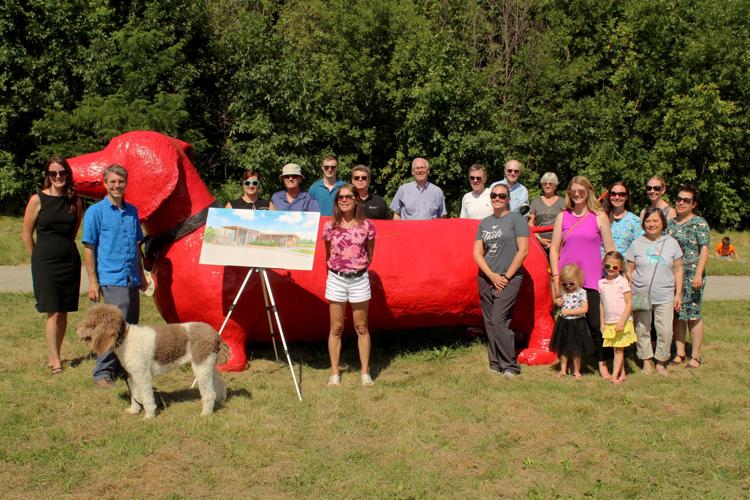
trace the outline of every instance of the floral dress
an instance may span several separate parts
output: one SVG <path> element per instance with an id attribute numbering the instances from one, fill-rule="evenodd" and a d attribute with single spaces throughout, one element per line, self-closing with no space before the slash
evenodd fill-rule
<path id="1" fill-rule="evenodd" d="M 611 234 L 616 250 L 624 256 L 625 256 L 631 244 L 635 239 L 644 234 L 642 227 L 640 218 L 631 212 L 625 212 L 624 216 L 619 219 L 614 219 L 611 223 Z M 602 257 L 606 254 L 602 245 L 601 250 Z"/>
<path id="2" fill-rule="evenodd" d="M 683 270 L 683 281 L 682 304 L 677 316 L 679 320 L 695 320 L 701 318 L 701 309 L 706 280 L 704 274 L 701 287 L 697 290 L 693 289 L 692 282 L 695 276 L 701 250 L 704 246 L 708 248 L 710 243 L 710 229 L 706 221 L 701 217 L 695 215 L 683 224 L 678 224 L 675 219 L 669 219 L 667 227 L 667 233 L 678 241 L 683 252 L 682 264 Z"/>

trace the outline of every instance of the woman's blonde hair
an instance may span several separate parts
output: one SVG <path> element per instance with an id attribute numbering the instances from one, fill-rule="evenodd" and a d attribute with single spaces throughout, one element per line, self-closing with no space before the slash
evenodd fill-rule
<path id="1" fill-rule="evenodd" d="M 560 274 L 560 282 L 574 280 L 577 284 L 578 289 L 582 288 L 584 277 L 583 273 L 579 267 L 575 263 L 571 263 L 566 265 L 561 269 Z"/>
<path id="2" fill-rule="evenodd" d="M 572 210 L 574 205 L 569 192 L 573 184 L 578 184 L 584 187 L 587 192 L 586 204 L 588 209 L 593 212 L 597 212 L 601 210 L 600 205 L 595 195 L 593 186 L 587 178 L 583 176 L 574 176 L 571 180 L 565 193 L 565 204 L 566 210 Z"/>

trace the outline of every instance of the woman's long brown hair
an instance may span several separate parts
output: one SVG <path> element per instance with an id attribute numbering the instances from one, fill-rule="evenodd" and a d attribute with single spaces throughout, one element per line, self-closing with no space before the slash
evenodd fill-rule
<path id="1" fill-rule="evenodd" d="M 66 159 L 58 155 L 54 155 L 45 163 L 45 174 L 42 189 L 47 189 L 51 187 L 52 183 L 48 173 L 50 164 L 58 164 L 63 167 L 67 175 L 65 182 L 64 195 L 69 206 L 69 212 L 75 212 L 78 198 L 75 189 L 72 169 Z"/>
<path id="2" fill-rule="evenodd" d="M 356 188 L 351 183 L 346 183 L 340 187 L 337 193 L 337 198 L 334 204 L 333 211 L 332 228 L 337 228 L 341 223 L 343 217 L 338 205 L 338 195 L 343 190 L 349 190 L 354 196 L 354 219 L 357 224 L 362 224 L 366 217 L 365 216 L 363 204 Z"/>

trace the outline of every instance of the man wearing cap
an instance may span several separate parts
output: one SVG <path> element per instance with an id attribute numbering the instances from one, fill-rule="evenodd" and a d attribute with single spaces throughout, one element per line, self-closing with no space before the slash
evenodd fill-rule
<path id="1" fill-rule="evenodd" d="M 310 194 L 301 190 L 301 182 L 304 177 L 301 172 L 301 167 L 293 163 L 284 164 L 280 178 L 284 184 L 285 190 L 274 193 L 272 197 L 272 201 L 277 211 L 296 211 L 319 212 L 320 210 L 318 203 Z"/>
<path id="2" fill-rule="evenodd" d="M 337 178 L 338 161 L 336 155 L 328 155 L 323 158 L 321 163 L 322 167 L 323 177 L 314 183 L 307 192 L 316 199 L 320 208 L 321 215 L 333 215 L 333 204 L 340 186 L 345 182 Z"/>
<path id="3" fill-rule="evenodd" d="M 430 170 L 428 161 L 423 158 L 415 158 L 412 162 L 412 173 L 414 181 L 401 185 L 391 203 L 390 208 L 394 212 L 393 220 L 425 220 L 443 217 L 447 215 L 444 197 L 442 190 L 427 180 Z"/>
<path id="4" fill-rule="evenodd" d="M 522 163 L 514 158 L 505 163 L 504 172 L 505 177 L 500 181 L 494 182 L 490 187 L 490 192 L 496 184 L 506 184 L 510 189 L 510 199 L 509 208 L 511 212 L 520 212 L 524 215 L 528 213 L 529 207 L 528 192 L 527 188 L 518 182 L 520 176 L 522 171 Z"/>
<path id="5" fill-rule="evenodd" d="M 356 188 L 364 207 L 366 218 L 371 219 L 390 219 L 388 207 L 384 199 L 376 194 L 372 193 L 370 189 L 370 185 L 371 175 L 370 170 L 366 165 L 359 164 L 352 167 L 352 185 Z"/>

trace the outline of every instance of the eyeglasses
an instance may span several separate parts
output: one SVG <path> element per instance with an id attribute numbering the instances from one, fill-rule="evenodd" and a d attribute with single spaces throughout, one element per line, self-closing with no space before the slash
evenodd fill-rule
<path id="1" fill-rule="evenodd" d="M 552 182 L 542 182 L 541 185 L 544 186 L 556 186 L 556 183 Z"/>
<path id="2" fill-rule="evenodd" d="M 66 178 L 68 173 L 64 170 L 50 170 L 48 171 L 47 172 L 47 176 L 51 178 L 58 178 L 56 177 L 62 178 Z"/>
<path id="3" fill-rule="evenodd" d="M 353 194 L 341 194 L 336 196 L 339 201 L 344 200 L 352 200 L 355 198 Z"/>
<path id="4" fill-rule="evenodd" d="M 469 176 L 470 181 L 482 181 L 483 179 L 483 177 L 481 176 Z"/>
<path id="5" fill-rule="evenodd" d="M 612 198 L 616 197 L 625 198 L 628 196 L 627 192 L 617 192 L 611 191 L 608 195 Z"/>
<path id="6" fill-rule="evenodd" d="M 604 264 L 604 268 L 607 270 L 613 270 L 618 271 L 620 270 L 620 266 L 616 265 Z"/>
<path id="7" fill-rule="evenodd" d="M 259 185 L 259 181 L 257 180 L 246 180 L 243 182 L 244 186 L 255 186 Z"/>
<path id="8" fill-rule="evenodd" d="M 646 192 L 655 191 L 659 192 L 662 191 L 663 187 L 664 186 L 655 186 L 647 185 L 645 188 Z"/>
<path id="9" fill-rule="evenodd" d="M 587 192 L 585 189 L 569 189 L 568 191 L 570 195 L 575 196 L 586 196 Z"/>
<path id="10" fill-rule="evenodd" d="M 337 165 L 323 165 L 323 169 L 328 170 L 333 170 L 337 169 Z"/>
<path id="11" fill-rule="evenodd" d="M 566 281 L 561 284 L 565 287 L 572 287 L 578 284 L 574 281 Z"/>
<path id="12" fill-rule="evenodd" d="M 505 172 L 511 174 L 520 174 L 520 169 L 505 169 Z"/>
<path id="13" fill-rule="evenodd" d="M 691 198 L 687 198 L 679 197 L 680 196 L 676 197 L 675 202 L 676 203 L 692 204 L 694 200 Z"/>
<path id="14" fill-rule="evenodd" d="M 368 176 L 353 176 L 352 179 L 356 181 L 364 181 L 368 180 Z"/>
<path id="15" fill-rule="evenodd" d="M 493 199 L 497 199 L 504 200 L 508 198 L 508 195 L 505 193 L 499 193 L 491 192 L 490 194 L 490 198 Z"/>

